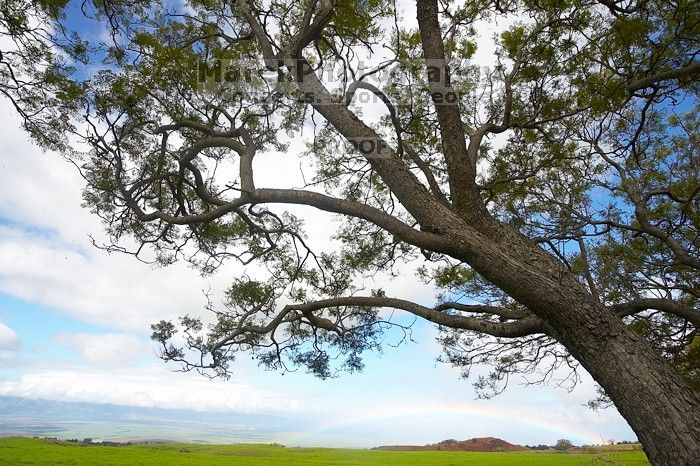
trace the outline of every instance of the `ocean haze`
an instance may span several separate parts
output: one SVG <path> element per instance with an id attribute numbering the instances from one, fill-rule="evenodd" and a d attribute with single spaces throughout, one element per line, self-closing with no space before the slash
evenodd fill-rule
<path id="1" fill-rule="evenodd" d="M 299 419 L 275 415 L 233 412 L 212 412 L 125 406 L 118 405 L 80 402 L 69 402 L 0 396 L 0 436 L 20 435 L 27 436 L 45 436 L 66 439 L 76 438 L 81 440 L 87 437 L 98 440 L 125 441 L 142 441 L 146 440 L 227 443 L 249 442 L 262 443 L 276 442 L 301 429 L 303 422 Z"/>

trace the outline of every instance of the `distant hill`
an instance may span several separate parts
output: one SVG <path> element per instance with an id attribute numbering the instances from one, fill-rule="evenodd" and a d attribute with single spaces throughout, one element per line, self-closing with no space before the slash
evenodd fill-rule
<path id="1" fill-rule="evenodd" d="M 415 445 L 395 445 L 374 447 L 375 450 L 398 451 L 464 451 L 487 452 L 510 451 L 525 451 L 530 450 L 523 446 L 510 443 L 501 439 L 492 437 L 484 437 L 480 438 L 474 438 L 467 440 L 459 441 L 450 439 L 434 444 L 430 444 L 421 446 Z"/>

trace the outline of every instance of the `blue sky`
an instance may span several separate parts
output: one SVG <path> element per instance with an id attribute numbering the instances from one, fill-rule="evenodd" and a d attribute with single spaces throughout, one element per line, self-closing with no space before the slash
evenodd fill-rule
<path id="1" fill-rule="evenodd" d="M 269 439 L 293 445 L 331 444 L 356 447 L 393 443 L 427 443 L 449 438 L 464 439 L 477 436 L 496 436 L 520 444 L 551 443 L 566 437 L 577 443 L 598 443 L 608 439 L 634 439 L 634 435 L 614 408 L 595 413 L 582 405 L 595 396 L 594 384 L 584 373 L 584 382 L 571 393 L 556 387 L 521 387 L 517 378 L 503 395 L 491 400 L 477 400 L 469 381 L 460 380 L 458 371 L 435 362 L 440 350 L 432 326 L 418 322 L 414 328 L 415 342 L 386 350 L 381 356 L 369 355 L 365 372 L 322 381 L 304 373 L 265 372 L 244 357 L 234 364 L 235 376 L 229 381 L 210 381 L 193 374 L 173 373 L 160 362 L 148 337 L 150 323 L 186 314 L 203 314 L 205 288 L 218 297 L 241 268 L 231 265 L 206 278 L 181 263 L 159 270 L 125 255 L 109 254 L 92 247 L 88 235 L 104 238 L 99 220 L 80 207 L 82 181 L 74 167 L 54 153 L 44 153 L 29 142 L 7 101 L 0 102 L 0 229 L 0 395 L 199 410 L 284 414 L 308 418 L 308 428 L 285 438 Z M 257 184 L 261 187 L 292 183 L 299 172 L 297 158 L 273 153 L 256 157 Z M 428 304 L 434 303 L 434 290 L 409 275 L 381 284 L 388 294 Z M 305 218 L 310 232 L 332 232 L 334 221 L 307 208 L 297 208 L 294 213 Z M 300 153 L 303 147 L 292 144 L 289 153 Z"/>

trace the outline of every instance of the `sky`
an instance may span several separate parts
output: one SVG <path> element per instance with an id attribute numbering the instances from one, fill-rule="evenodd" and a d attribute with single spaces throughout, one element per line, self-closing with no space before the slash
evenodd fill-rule
<path id="1" fill-rule="evenodd" d="M 195 374 L 175 373 L 155 356 L 155 346 L 149 339 L 149 325 L 162 319 L 173 319 L 183 314 L 204 315 L 204 289 L 219 298 L 233 277 L 245 270 L 230 264 L 207 278 L 182 263 L 158 269 L 126 255 L 109 254 L 92 246 L 90 238 L 105 239 L 99 220 L 81 207 L 82 180 L 74 167 L 55 153 L 40 151 L 23 132 L 9 102 L 0 99 L 0 361 L 0 395 L 63 401 L 81 401 L 147 407 L 286 415 L 306 419 L 308 428 L 275 440 L 290 445 L 332 444 L 336 446 L 367 447 L 383 444 L 425 444 L 449 438 L 465 439 L 480 436 L 494 436 L 519 444 L 551 444 L 564 437 L 578 444 L 635 439 L 634 434 L 614 408 L 596 412 L 583 405 L 597 394 L 589 375 L 572 392 L 553 386 L 523 387 L 517 377 L 503 395 L 490 400 L 478 400 L 470 382 L 460 379 L 458 371 L 436 361 L 441 349 L 435 341 L 436 332 L 429 324 L 416 323 L 412 342 L 367 357 L 365 372 L 323 381 L 303 372 L 285 373 L 265 371 L 244 357 L 233 364 L 234 374 L 230 380 L 209 380 Z M 261 187 L 291 184 L 300 177 L 296 152 L 302 149 L 293 145 L 287 153 L 262 154 L 255 160 L 256 182 Z M 435 291 L 409 274 L 381 284 L 388 294 L 430 305 L 435 302 Z M 297 208 L 294 213 L 305 218 L 311 234 L 332 229 L 334 220 L 310 209 Z"/>

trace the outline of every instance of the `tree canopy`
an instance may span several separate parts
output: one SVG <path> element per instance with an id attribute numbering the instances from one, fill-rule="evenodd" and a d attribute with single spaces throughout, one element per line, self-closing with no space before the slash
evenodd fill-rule
<path id="1" fill-rule="evenodd" d="M 700 6 L 694 1 L 611 0 L 567 1 L 529 0 L 415 1 L 417 24 L 403 14 L 406 5 L 390 0 L 219 1 L 153 2 L 148 0 L 50 1 L 7 0 L 0 7 L 0 90 L 22 116 L 26 130 L 44 147 L 60 151 L 79 168 L 86 182 L 84 204 L 102 218 L 112 241 L 103 247 L 165 264 L 186 259 L 208 274 L 230 259 L 251 267 L 251 275 L 235 278 L 222 303 L 209 302 L 216 321 L 208 326 L 195 316 L 153 325 L 153 338 L 162 346 L 162 358 L 210 375 L 227 376 L 239 351 L 251 352 L 265 367 L 303 366 L 320 378 L 363 368 L 362 352 L 380 348 L 384 330 L 407 327 L 385 309 L 400 310 L 436 324 L 446 360 L 466 373 L 474 364 L 491 364 L 493 372 L 475 382 L 485 397 L 501 391 L 513 373 L 538 374 L 545 381 L 556 368 L 584 366 L 602 387 L 600 403 L 614 402 L 640 437 L 652 462 L 673 465 L 691 458 L 700 443 L 699 233 L 700 183 Z M 313 170 L 304 186 L 260 188 L 256 184 L 256 155 L 274 152 L 297 158 Z M 418 266 L 416 279 L 435 285 L 439 293 L 434 303 L 418 303 L 387 295 L 382 287 L 361 289 L 359 278 L 407 270 Z M 340 218 L 332 247 L 322 251 L 308 240 L 303 219 L 286 212 L 285 205 L 306 205 Z M 489 67 L 469 63 L 482 46 L 494 48 Z M 304 139 L 304 153 L 290 153 L 290 141 Z"/>

